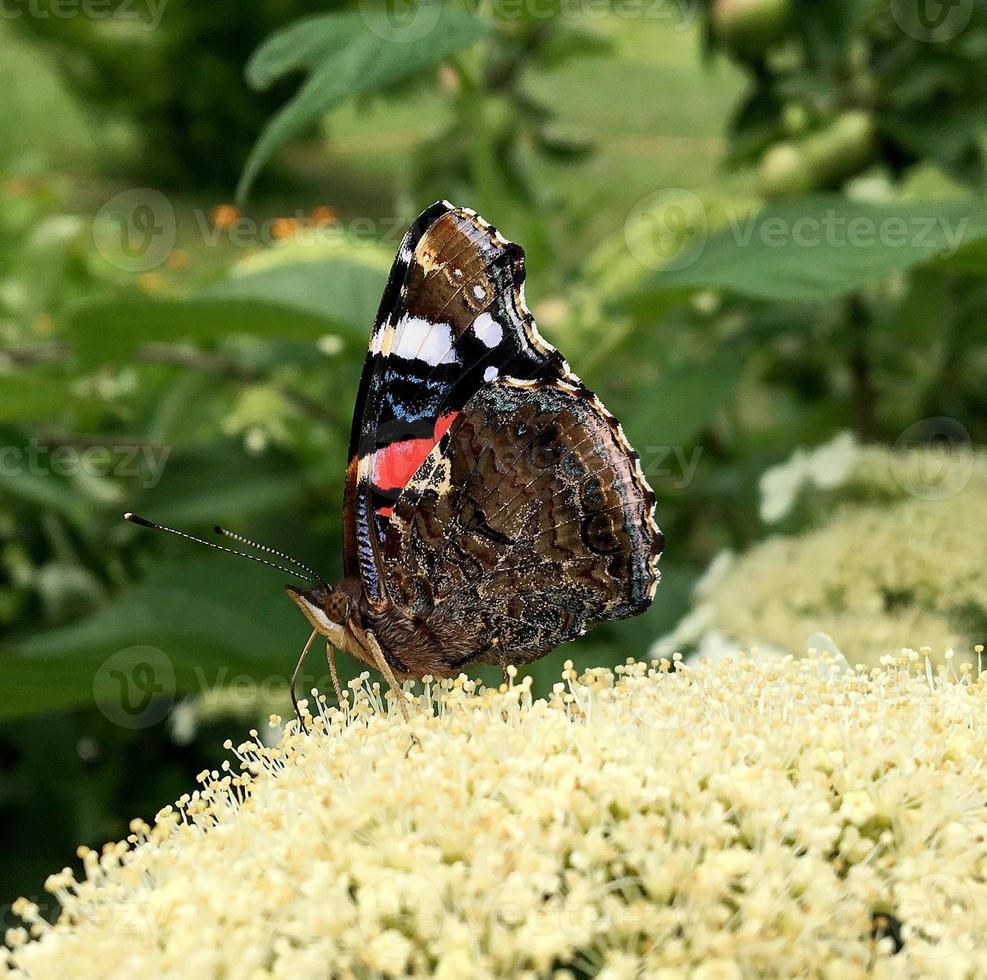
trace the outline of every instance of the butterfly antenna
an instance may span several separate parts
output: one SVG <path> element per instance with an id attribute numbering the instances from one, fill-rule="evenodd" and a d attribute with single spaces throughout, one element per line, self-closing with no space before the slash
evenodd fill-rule
<path id="1" fill-rule="evenodd" d="M 178 530 L 157 524 L 132 513 L 127 513 L 123 516 L 128 521 L 139 526 L 168 533 L 201 545 L 268 566 L 307 582 L 310 580 L 294 569 L 257 557 L 257 556 L 227 548 Z M 319 576 L 314 577 L 320 580 Z"/>
<path id="2" fill-rule="evenodd" d="M 282 559 L 306 572 L 314 579 L 321 581 L 321 576 L 303 562 L 275 548 L 262 544 L 221 526 L 215 526 L 215 532 L 220 535 L 274 556 Z"/>

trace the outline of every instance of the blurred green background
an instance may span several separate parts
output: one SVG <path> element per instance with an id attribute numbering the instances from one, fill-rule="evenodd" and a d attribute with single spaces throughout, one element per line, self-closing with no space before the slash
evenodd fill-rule
<path id="1" fill-rule="evenodd" d="M 308 630 L 273 572 L 147 533 L 120 520 L 125 509 L 208 536 L 217 522 L 285 549 L 333 577 L 340 571 L 340 502 L 350 413 L 372 318 L 395 249 L 408 222 L 434 198 L 474 207 L 528 252 L 528 300 L 543 331 L 622 421 L 659 496 L 658 517 L 668 542 L 657 600 L 648 615 L 597 631 L 533 667 L 540 690 L 554 681 L 566 656 L 587 667 L 642 655 L 688 611 L 692 586 L 722 548 L 742 551 L 763 537 L 757 481 L 766 468 L 849 429 L 860 442 L 892 446 L 920 420 L 943 418 L 976 447 L 987 436 L 987 208 L 984 204 L 987 95 L 987 13 L 979 2 L 770 0 L 517 0 L 414 6 L 284 0 L 230 5 L 171 0 L 47 5 L 6 2 L 0 24 L 0 826 L 6 844 L 0 899 L 39 895 L 45 874 L 72 861 L 76 844 L 99 845 L 188 790 L 194 773 L 222 759 L 221 743 L 275 711 L 289 715 L 286 681 Z M 329 689 L 325 673 L 314 665 L 306 682 Z"/>

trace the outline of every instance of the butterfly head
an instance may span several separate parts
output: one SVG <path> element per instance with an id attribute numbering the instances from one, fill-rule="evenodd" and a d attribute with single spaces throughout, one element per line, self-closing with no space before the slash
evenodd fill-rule
<path id="1" fill-rule="evenodd" d="M 346 581 L 337 586 L 331 586 L 317 579 L 308 590 L 290 584 L 285 586 L 285 590 L 298 607 L 314 630 L 326 637 L 339 648 L 346 649 L 348 645 L 344 640 L 348 625 L 357 614 L 359 585 Z"/>

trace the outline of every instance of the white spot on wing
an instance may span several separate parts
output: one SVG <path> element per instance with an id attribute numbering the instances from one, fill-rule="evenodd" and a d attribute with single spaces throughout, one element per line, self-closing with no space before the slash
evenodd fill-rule
<path id="1" fill-rule="evenodd" d="M 458 357 L 453 346 L 454 335 L 451 325 L 446 323 L 433 323 L 423 318 L 404 315 L 396 326 L 397 341 L 391 348 L 390 353 L 404 358 L 421 360 L 433 366 L 445 363 L 458 363 Z"/>
<path id="2" fill-rule="evenodd" d="M 380 354 L 384 345 L 385 336 L 393 332 L 393 328 L 390 324 L 385 324 L 371 336 L 370 351 L 374 354 Z"/>
<path id="3" fill-rule="evenodd" d="M 483 378 L 485 382 L 490 382 L 496 379 L 499 374 L 498 368 L 494 366 L 488 366 L 484 372 Z"/>
<path id="4" fill-rule="evenodd" d="M 474 320 L 473 329 L 476 338 L 489 348 L 495 348 L 503 339 L 503 329 L 500 323 L 493 318 L 489 313 L 484 312 Z"/>

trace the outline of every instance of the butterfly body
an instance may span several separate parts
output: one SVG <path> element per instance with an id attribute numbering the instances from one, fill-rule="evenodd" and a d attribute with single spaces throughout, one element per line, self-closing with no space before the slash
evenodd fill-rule
<path id="1" fill-rule="evenodd" d="M 471 211 L 440 202 L 423 212 L 404 238 L 383 295 L 359 389 L 351 439 L 344 509 L 344 581 L 339 587 L 287 588 L 311 625 L 335 646 L 376 667 L 380 654 L 396 677 L 453 676 L 473 664 L 521 665 L 582 634 L 594 622 L 620 619 L 643 612 L 654 598 L 663 539 L 653 519 L 655 498 L 617 422 L 573 373 L 559 353 L 542 339 L 523 301 L 524 253 Z"/>

